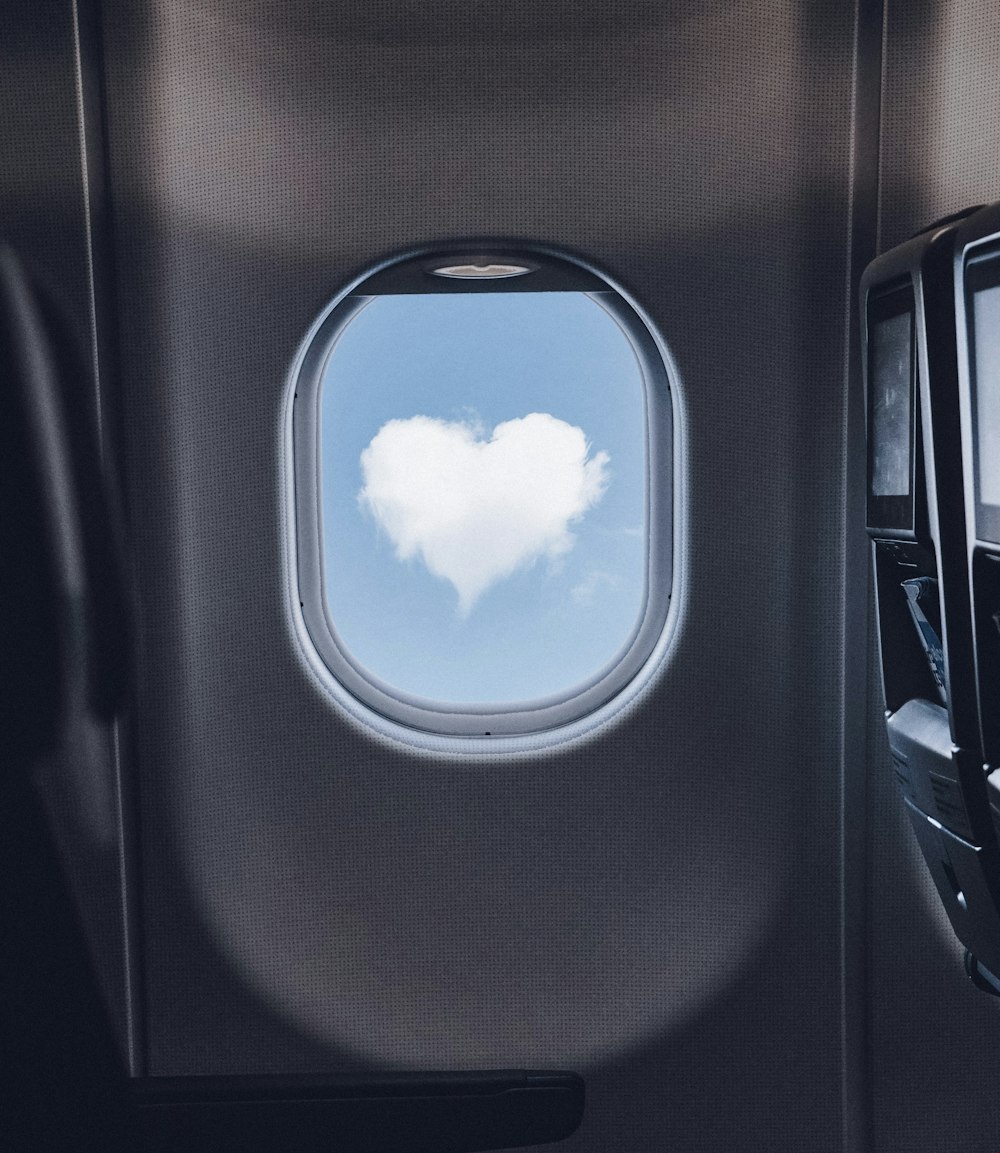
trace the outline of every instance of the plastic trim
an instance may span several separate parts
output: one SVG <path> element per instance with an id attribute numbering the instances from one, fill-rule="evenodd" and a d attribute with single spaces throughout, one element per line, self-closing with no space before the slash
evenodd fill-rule
<path id="1" fill-rule="evenodd" d="M 323 310 L 299 347 L 288 378 L 282 436 L 282 461 L 285 484 L 286 557 L 291 625 L 306 663 L 328 694 L 358 722 L 392 740 L 434 752 L 485 753 L 528 751 L 585 734 L 615 715 L 644 688 L 659 667 L 676 613 L 673 578 L 681 528 L 677 498 L 682 458 L 674 396 L 679 374 L 665 343 L 638 305 L 614 282 L 573 257 L 535 246 L 489 243 L 488 251 L 542 265 L 548 277 L 559 277 L 561 287 L 587 292 L 617 320 L 636 352 L 646 386 L 647 442 L 647 592 L 644 613 L 616 658 L 587 681 L 555 697 L 488 708 L 448 704 L 405 695 L 378 680 L 351 659 L 326 614 L 323 594 L 321 532 L 318 483 L 318 402 L 324 367 L 340 332 L 365 304 L 368 284 L 405 279 L 405 263 L 420 273 L 431 257 L 437 261 L 465 252 L 487 249 L 481 242 L 460 247 L 425 249 L 388 260 L 352 281 Z M 451 291 L 465 291 L 459 282 Z"/>

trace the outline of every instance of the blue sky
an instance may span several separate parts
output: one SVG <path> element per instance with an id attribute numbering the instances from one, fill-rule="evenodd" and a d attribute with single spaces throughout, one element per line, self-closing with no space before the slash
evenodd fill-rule
<path id="1" fill-rule="evenodd" d="M 326 365 L 321 400 L 321 469 L 325 579 L 329 616 L 356 661 L 399 690 L 447 703 L 507 703 L 565 691 L 598 671 L 627 640 L 643 608 L 645 564 L 645 416 L 642 378 L 632 347 L 616 323 L 595 301 L 581 293 L 500 292 L 375 297 L 344 329 Z"/>

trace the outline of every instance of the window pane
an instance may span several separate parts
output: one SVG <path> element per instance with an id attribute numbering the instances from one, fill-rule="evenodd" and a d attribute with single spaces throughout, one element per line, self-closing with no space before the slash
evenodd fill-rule
<path id="1" fill-rule="evenodd" d="M 644 385 L 633 345 L 595 298 L 581 292 L 480 292 L 375 297 L 349 321 L 330 353 L 322 381 L 320 446 L 324 579 L 330 621 L 352 660 L 397 691 L 440 702 L 473 705 L 531 701 L 565 692 L 603 670 L 631 639 L 644 611 L 647 564 L 646 502 L 647 440 Z"/>

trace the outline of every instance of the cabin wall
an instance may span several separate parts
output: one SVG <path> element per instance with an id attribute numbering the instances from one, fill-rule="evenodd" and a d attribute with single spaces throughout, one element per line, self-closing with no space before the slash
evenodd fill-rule
<path id="1" fill-rule="evenodd" d="M 976 990 L 963 974 L 963 950 L 951 932 L 904 813 L 894 781 L 881 716 L 872 708 L 869 797 L 870 1086 L 874 1149 L 896 1153 L 971 1153 L 995 1149 L 1000 1131 L 1000 1097 L 996 1089 L 996 1071 L 1000 1064 L 1000 1003 Z M 986 0 L 957 4 L 888 0 L 881 138 L 880 251 L 885 251 L 937 219 L 971 205 L 1000 199 L 1000 89 L 997 84 L 1000 38 L 996 4 Z M 879 684 L 873 665 L 872 685 Z"/>
<path id="2" fill-rule="evenodd" d="M 840 894 L 845 356 L 853 31 L 850 5 L 758 2 L 589 5 L 366 4 L 105 1 L 103 15 L 131 539 L 143 613 L 134 764 L 141 812 L 144 1068 L 153 1074 L 520 1066 L 575 1067 L 588 1078 L 588 1116 L 567 1150 L 832 1150 L 841 1148 Z M 620 722 L 581 744 L 521 759 L 427 760 L 347 723 L 307 673 L 286 621 L 280 420 L 291 356 L 319 310 L 350 277 L 384 256 L 423 242 L 486 234 L 544 242 L 589 256 L 633 293 L 663 332 L 679 364 L 682 548 L 674 585 L 684 613 L 662 676 Z"/>
<path id="3" fill-rule="evenodd" d="M 877 706 L 867 709 L 867 766 L 849 735 L 859 630 L 840 558 L 847 479 L 845 388 L 848 258 L 867 208 L 852 196 L 852 14 L 845 5 L 628 1 L 617 7 L 377 3 L 357 12 L 320 3 L 102 1 L 10 0 L 0 7 L 5 79 L 18 98 L 0 102 L 0 221 L 69 323 L 92 391 L 126 457 L 131 556 L 142 608 L 134 735 L 122 741 L 136 796 L 144 891 L 131 982 L 136 1069 L 160 1074 L 516 1065 L 574 1066 L 588 1077 L 589 1109 L 571 1151 L 872 1149 L 875 1153 L 986 1153 L 1000 1129 L 1000 1006 L 971 987 L 900 807 Z M 686 525 L 676 587 L 685 615 L 662 679 L 621 725 L 577 748 L 515 762 L 428 762 L 367 737 L 340 720 L 296 659 L 284 618 L 278 426 L 285 375 L 296 345 L 320 308 L 350 276 L 384 255 L 420 242 L 486 233 L 559 244 L 596 260 L 640 299 L 665 334 L 680 367 Z M 940 215 L 1000 196 L 1000 39 L 993 2 L 886 1 L 877 245 L 883 251 Z M 115 733 L 92 729 L 41 775 L 124 1047 L 129 1038 L 121 911 Z M 843 813 L 863 821 L 868 884 L 855 884 L 857 830 Z M 81 168 L 81 121 L 95 161 L 107 131 L 108 161 Z M 105 123 L 93 115 L 96 85 L 105 85 Z"/>

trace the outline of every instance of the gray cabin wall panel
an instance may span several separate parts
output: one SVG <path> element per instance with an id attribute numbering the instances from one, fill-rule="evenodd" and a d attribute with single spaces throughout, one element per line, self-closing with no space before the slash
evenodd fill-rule
<path id="1" fill-rule="evenodd" d="M 919 0 L 915 3 L 888 0 L 882 131 L 881 249 L 888 249 L 934 220 L 971 205 L 989 203 L 998 199 L 998 157 L 1000 153 L 1000 100 L 996 88 L 996 66 L 1000 53 L 1000 26 L 995 5 L 986 0 L 956 5 L 937 0 Z"/>
<path id="2" fill-rule="evenodd" d="M 148 1072 L 162 1074 L 533 1065 L 578 1068 L 589 1080 L 588 1120 L 566 1149 L 827 1150 L 840 1149 L 838 818 L 843 610 L 841 567 L 823 541 L 842 537 L 844 459 L 843 369 L 851 115 L 851 12 L 843 5 L 737 3 L 589 6 L 552 25 L 531 6 L 377 4 L 341 22 L 327 5 L 105 2 L 110 155 L 117 247 L 131 528 L 142 609 L 138 736 Z M 645 305 L 675 352 L 686 441 L 686 557 L 675 578 L 685 615 L 661 678 L 622 720 L 583 745 L 517 760 L 426 760 L 362 733 L 341 717 L 300 664 L 283 615 L 280 426 L 286 375 L 297 344 L 322 306 L 353 275 L 386 254 L 421 243 L 487 233 L 564 246 L 601 264 Z"/>
<path id="3" fill-rule="evenodd" d="M 870 1071 L 876 1153 L 968 1153 L 995 1149 L 1000 1135 L 1000 1105 L 994 1072 L 1000 1063 L 1000 1004 L 976 990 L 964 975 L 961 948 L 949 928 L 907 822 L 894 781 L 880 714 L 872 713 L 870 770 L 871 822 L 870 858 L 871 1038 Z M 993 0 L 954 4 L 893 0 L 888 4 L 882 131 L 881 250 L 888 249 L 935 220 L 970 205 L 1000 199 L 1000 92 L 996 84 L 1000 47 L 1000 20 Z"/>

